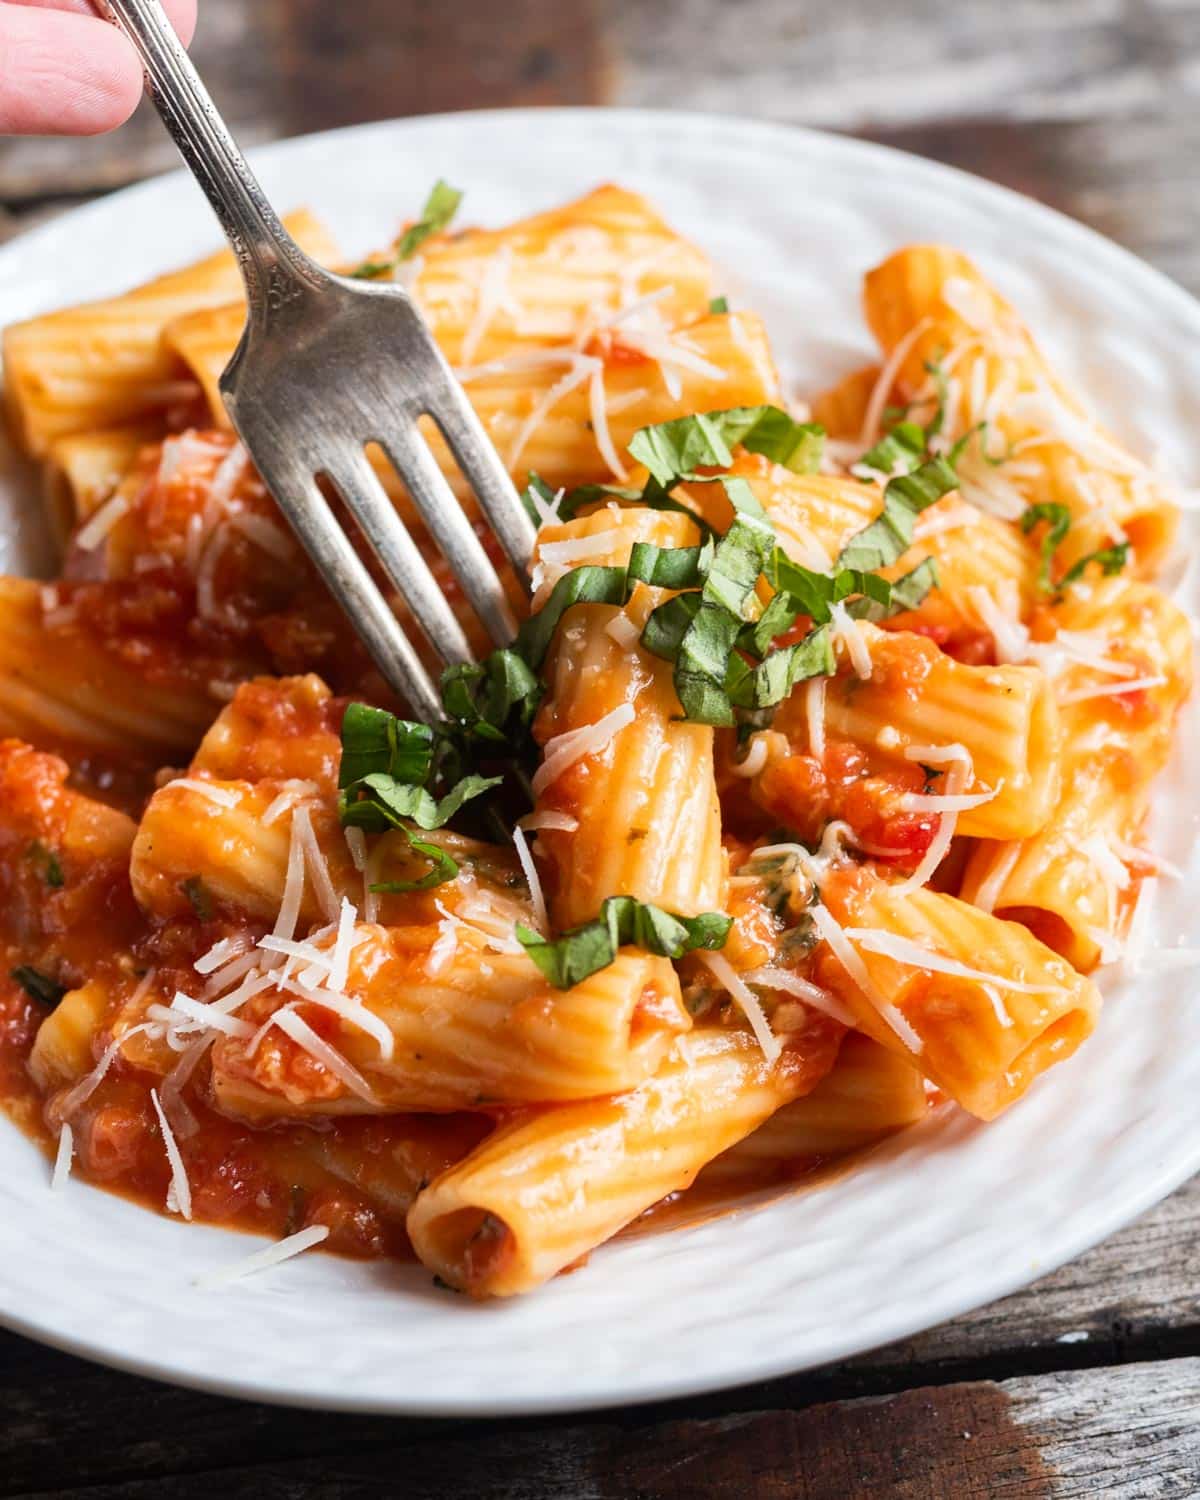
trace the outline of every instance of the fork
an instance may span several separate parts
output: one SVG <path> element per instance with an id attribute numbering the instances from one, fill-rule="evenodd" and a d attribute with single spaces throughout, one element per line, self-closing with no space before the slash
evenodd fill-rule
<path id="1" fill-rule="evenodd" d="M 391 688 L 427 721 L 444 718 L 440 694 L 399 621 L 330 508 L 319 478 L 340 497 L 437 656 L 447 665 L 472 659 L 461 625 L 367 458 L 366 445 L 377 442 L 405 485 L 420 516 L 495 644 L 508 645 L 517 629 L 500 577 L 417 425 L 423 415 L 435 422 L 517 576 L 526 584 L 535 530 L 496 451 L 407 291 L 397 284 L 357 281 L 320 268 L 287 234 L 215 107 L 157 0 L 98 0 L 99 7 L 129 36 L 144 66 L 148 92 L 185 162 L 205 192 L 231 244 L 245 283 L 249 315 L 241 340 L 219 383 L 226 410 L 254 465 Z"/>

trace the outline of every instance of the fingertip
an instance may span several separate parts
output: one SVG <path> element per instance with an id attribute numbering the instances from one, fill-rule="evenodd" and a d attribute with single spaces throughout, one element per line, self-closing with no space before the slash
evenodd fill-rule
<path id="1" fill-rule="evenodd" d="M 95 60 L 95 66 L 88 76 L 80 79 L 73 107 L 78 113 L 77 133 L 89 135 L 103 134 L 121 126 L 131 117 L 141 100 L 144 87 L 144 74 L 133 44 L 109 26 L 110 33 Z"/>
<path id="2" fill-rule="evenodd" d="M 0 56 L 3 60 L 4 87 L 0 92 L 0 133 L 92 135 L 112 130 L 129 118 L 140 100 L 143 84 L 142 70 L 132 44 L 109 23 L 69 12 L 0 4 Z"/>
<path id="3" fill-rule="evenodd" d="M 176 32 L 184 46 L 189 46 L 195 33 L 197 18 L 197 0 L 164 0 L 164 7 Z"/>

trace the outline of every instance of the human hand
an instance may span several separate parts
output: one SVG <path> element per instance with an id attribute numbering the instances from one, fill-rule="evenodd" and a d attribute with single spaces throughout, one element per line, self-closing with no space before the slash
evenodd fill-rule
<path id="1" fill-rule="evenodd" d="M 0 0 L 0 134 L 90 135 L 113 129 L 130 117 L 141 96 L 143 82 L 141 66 L 131 43 L 86 0 Z M 163 0 L 164 6 L 184 44 L 190 41 L 195 24 L 196 0 Z"/>

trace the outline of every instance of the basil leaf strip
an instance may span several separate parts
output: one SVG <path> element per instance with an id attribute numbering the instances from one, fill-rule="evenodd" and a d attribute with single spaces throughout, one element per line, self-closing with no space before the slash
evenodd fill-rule
<path id="1" fill-rule="evenodd" d="M 853 618 L 877 622 L 919 607 L 933 587 L 937 587 L 939 581 L 935 558 L 928 557 L 907 573 L 890 584 L 887 597 L 884 601 L 864 591 L 864 597 L 852 601 L 846 608 Z"/>
<path id="2" fill-rule="evenodd" d="M 1127 540 L 1106 548 L 1098 549 L 1077 560 L 1059 580 L 1056 591 L 1060 592 L 1082 579 L 1088 566 L 1093 563 L 1097 564 L 1101 569 L 1103 576 L 1112 576 L 1120 572 L 1128 561 L 1130 544 Z"/>
<path id="3" fill-rule="evenodd" d="M 1036 525 L 1045 521 L 1047 528 L 1041 538 L 1038 583 L 1039 591 L 1043 593 L 1053 592 L 1051 569 L 1055 553 L 1068 534 L 1071 526 L 1071 513 L 1064 504 L 1053 502 L 1041 502 L 1029 506 L 1019 518 L 1022 532 L 1028 535 Z"/>
<path id="4" fill-rule="evenodd" d="M 449 853 L 438 845 L 418 838 L 406 828 L 399 830 L 406 834 L 411 850 L 429 861 L 430 868 L 424 876 L 411 880 L 398 880 L 375 882 L 369 887 L 372 892 L 384 894 L 395 894 L 430 889 L 454 879 L 459 872 L 459 865 Z"/>
<path id="5" fill-rule="evenodd" d="M 557 581 L 542 609 L 527 619 L 519 629 L 512 648 L 535 672 L 540 668 L 549 649 L 554 633 L 565 611 L 578 603 L 622 604 L 626 595 L 626 570 L 620 567 L 584 566 L 570 571 Z"/>
<path id="6" fill-rule="evenodd" d="M 67 992 L 68 987 L 59 983 L 35 968 L 22 964 L 11 971 L 10 977 L 17 982 L 31 999 L 48 1009 L 53 1010 L 59 1003 Z"/>
<path id="7" fill-rule="evenodd" d="M 343 826 L 357 826 L 373 833 L 403 827 L 402 820 L 409 819 L 424 831 L 443 827 L 465 803 L 501 783 L 502 777 L 484 777 L 474 774 L 464 777 L 442 798 L 437 799 L 424 787 L 401 782 L 384 773 L 372 773 L 356 782 L 351 790 L 339 794 L 339 815 Z"/>
<path id="8" fill-rule="evenodd" d="M 720 912 L 707 912 L 694 917 L 677 916 L 627 895 L 606 898 L 596 919 L 571 930 L 556 939 L 545 939 L 522 924 L 515 926 L 517 939 L 551 985 L 565 991 L 613 962 L 622 946 L 631 945 L 674 960 L 695 949 L 718 950 L 725 944 L 733 919 Z"/>
<path id="9" fill-rule="evenodd" d="M 678 597 L 653 612 L 641 637 L 645 649 L 674 661 L 674 685 L 687 720 L 725 726 L 734 723 L 733 711 L 724 686 L 731 656 L 740 634 L 748 605 L 775 546 L 774 532 L 767 521 L 745 511 L 736 514 L 733 524 L 715 549 L 695 607 L 679 604 Z M 664 644 L 674 648 L 673 656 L 661 649 Z M 692 618 L 679 629 L 689 609 Z"/>
<path id="10" fill-rule="evenodd" d="M 939 457 L 928 460 L 911 473 L 893 477 L 885 487 L 883 511 L 880 516 L 851 538 L 837 559 L 837 567 L 874 571 L 893 564 L 912 544 L 914 523 L 921 512 L 958 486 L 957 475 L 948 460 Z"/>
<path id="11" fill-rule="evenodd" d="M 446 711 L 468 738 L 503 742 L 517 738 L 528 728 L 543 692 L 542 684 L 527 662 L 512 648 L 493 651 L 482 663 L 459 663 L 446 668 L 441 676 L 441 694 Z"/>
<path id="12" fill-rule="evenodd" d="M 353 701 L 346 708 L 341 731 L 342 751 L 338 783 L 341 790 L 371 774 L 380 772 L 401 782 L 423 783 L 429 775 L 433 760 L 434 730 L 426 724 L 399 719 L 387 711 Z"/>
<path id="13" fill-rule="evenodd" d="M 921 464 L 926 454 L 928 439 L 926 430 L 916 423 L 901 420 L 878 442 L 860 457 L 855 468 L 863 467 L 871 470 L 887 480 L 898 472 L 907 473 Z"/>
<path id="14" fill-rule="evenodd" d="M 797 472 L 814 472 L 819 465 L 824 444 L 824 430 L 816 424 L 798 422 L 779 407 L 765 405 L 754 407 L 732 408 L 685 417 L 639 429 L 628 444 L 629 455 L 646 466 L 653 478 L 667 490 L 686 477 L 693 476 L 698 468 L 715 466 L 726 469 L 732 464 L 732 448 L 740 444 L 750 452 L 758 453 Z"/>
<path id="15" fill-rule="evenodd" d="M 757 665 L 752 665 L 736 654 L 731 656 L 725 685 L 728 699 L 737 706 L 751 711 L 775 707 L 786 698 L 800 681 L 815 677 L 832 675 L 836 670 L 836 658 L 828 625 L 822 625 L 795 644 L 767 653 Z"/>
<path id="16" fill-rule="evenodd" d="M 439 178 L 430 191 L 417 221 L 407 227 L 395 243 L 391 256 L 379 261 L 366 261 L 349 273 L 352 278 L 374 280 L 390 274 L 400 264 L 412 258 L 420 247 L 428 238 L 446 228 L 452 220 L 462 200 L 463 193 Z"/>

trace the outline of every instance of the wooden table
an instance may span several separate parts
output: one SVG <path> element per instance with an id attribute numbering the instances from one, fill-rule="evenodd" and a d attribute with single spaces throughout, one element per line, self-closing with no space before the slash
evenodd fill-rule
<path id="1" fill-rule="evenodd" d="M 0 1335 L 0 1496 L 348 1500 L 369 1496 L 486 1500 L 620 1500 L 699 1496 L 811 1500 L 1031 1500 L 1042 1496 L 1138 1500 L 1200 1493 L 1200 1179 L 1107 1243 L 1022 1293 L 914 1339 L 834 1368 L 690 1402 L 549 1421 L 442 1423 L 296 1413 L 168 1389 Z M 195 56 L 244 143 L 406 112 L 513 104 L 612 103 L 715 109 L 833 127 L 949 161 L 1038 197 L 1106 232 L 1200 293 L 1200 128 L 1200 0 L 908 0 L 597 0 L 355 0 L 204 0 Z M 141 117 L 117 136 L 87 143 L 34 140 L 0 145 L 0 235 L 174 162 L 155 119 Z"/>

